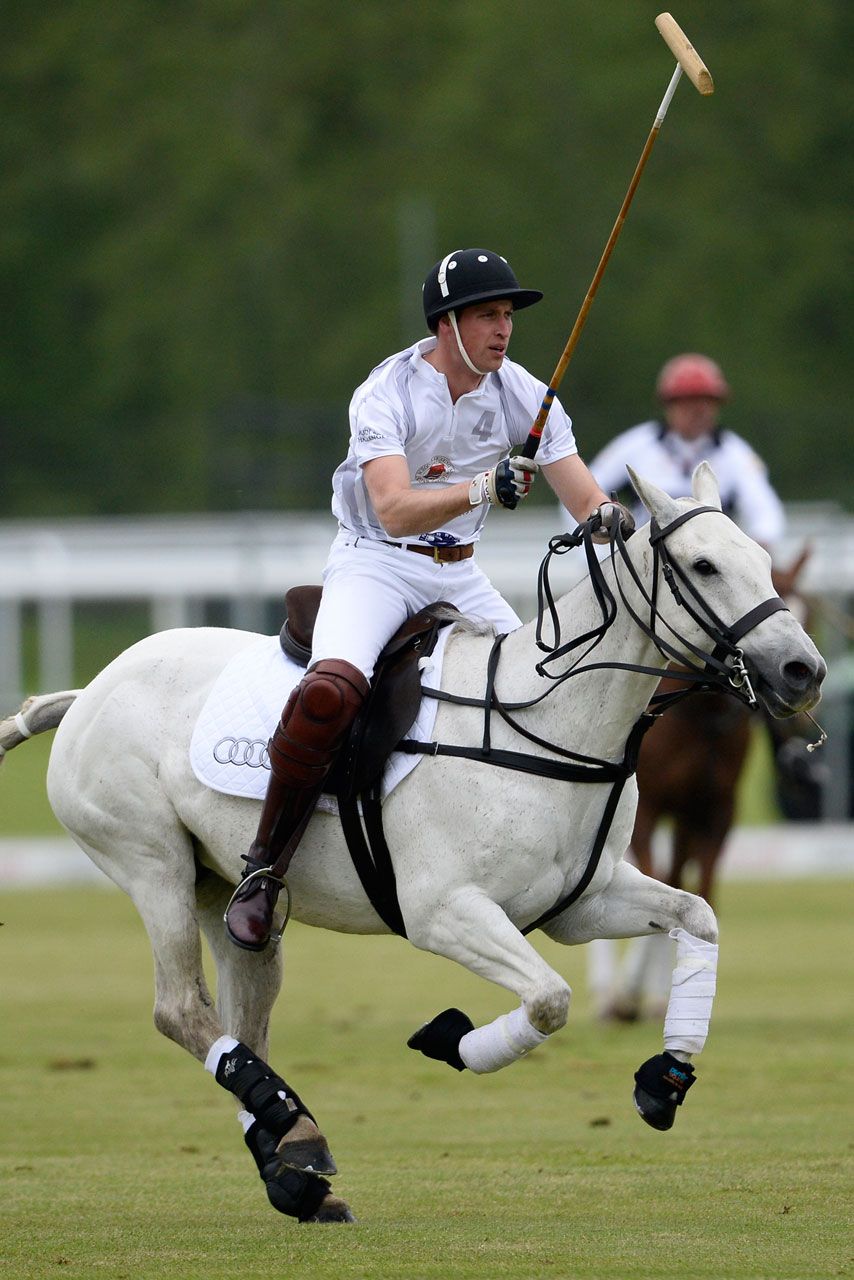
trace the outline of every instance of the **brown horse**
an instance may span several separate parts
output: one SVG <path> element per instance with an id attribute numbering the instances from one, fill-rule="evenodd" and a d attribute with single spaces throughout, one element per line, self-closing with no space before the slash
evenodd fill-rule
<path id="1" fill-rule="evenodd" d="M 716 872 L 734 819 L 738 784 L 746 761 L 754 725 L 762 725 L 764 717 L 731 696 L 718 692 L 692 692 L 670 707 L 647 732 L 640 753 L 637 774 L 639 800 L 631 844 L 633 859 L 644 874 L 655 876 L 675 888 L 687 888 L 686 879 L 692 870 L 696 881 L 690 888 L 714 906 Z M 653 936 L 632 941 L 618 973 L 612 942 L 591 943 L 590 984 L 600 1017 L 632 1022 L 644 1013 L 659 1014 L 668 994 L 662 983 L 672 972 L 671 940 Z M 788 569 L 773 572 L 774 585 L 780 595 L 793 600 L 795 585 L 812 551 L 807 545 Z M 653 837 L 661 821 L 672 821 L 666 866 L 657 874 L 653 854 Z M 685 688 L 683 680 L 664 678 L 658 692 L 669 693 Z M 796 727 L 782 730 L 770 725 L 776 748 Z"/>
<path id="2" fill-rule="evenodd" d="M 693 864 L 697 875 L 697 892 L 712 904 L 717 865 L 734 818 L 737 786 L 747 755 L 754 715 L 746 705 L 723 693 L 692 693 L 665 713 L 648 732 L 640 754 L 638 770 L 639 802 L 631 844 L 635 862 L 647 874 L 653 874 L 652 839 L 660 820 L 670 817 L 673 823 L 668 865 L 662 879 L 675 887 L 683 887 L 687 867 Z M 677 681 L 663 680 L 659 689 L 663 692 L 678 687 Z"/>

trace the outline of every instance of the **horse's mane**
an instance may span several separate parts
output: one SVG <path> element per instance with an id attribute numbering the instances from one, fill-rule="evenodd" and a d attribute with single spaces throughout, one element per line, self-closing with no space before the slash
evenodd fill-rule
<path id="1" fill-rule="evenodd" d="M 480 637 L 494 637 L 497 631 L 493 624 L 481 618 L 461 614 L 451 606 L 444 606 L 440 605 L 433 610 L 437 618 L 446 619 L 456 624 L 455 628 L 457 632 Z"/>

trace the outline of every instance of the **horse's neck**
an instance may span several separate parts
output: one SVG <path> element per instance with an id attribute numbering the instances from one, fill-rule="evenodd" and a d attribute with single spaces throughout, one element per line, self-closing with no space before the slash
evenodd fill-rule
<path id="1" fill-rule="evenodd" d="M 617 601 L 617 616 L 598 644 L 589 650 L 589 642 L 547 666 L 552 676 L 557 676 L 573 665 L 605 664 L 604 669 L 577 674 L 556 685 L 539 705 L 537 733 L 570 748 L 611 759 L 621 756 L 628 733 L 654 692 L 658 678 L 624 670 L 608 664 L 628 664 L 660 668 L 663 661 L 651 640 L 641 631 L 623 603 L 615 583 L 611 560 L 602 564 L 604 576 Z M 538 697 L 553 681 L 537 674 L 535 667 L 545 654 L 535 646 L 536 624 L 532 621 L 504 641 L 497 691 L 503 702 Z M 588 577 L 555 603 L 562 644 L 599 627 L 603 616 Z M 625 549 L 648 593 L 653 561 L 647 541 L 639 535 Z M 617 569 L 622 587 L 635 612 L 642 618 L 649 611 L 624 564 Z"/>

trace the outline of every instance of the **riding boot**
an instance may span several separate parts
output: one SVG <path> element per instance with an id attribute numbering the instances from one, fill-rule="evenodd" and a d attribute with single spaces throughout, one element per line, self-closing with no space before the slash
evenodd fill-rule
<path id="1" fill-rule="evenodd" d="M 369 690 L 369 683 L 357 668 L 344 660 L 322 660 L 312 666 L 290 696 L 268 747 L 271 773 L 256 837 L 244 859 L 247 865 L 235 895 L 227 908 L 225 920 L 228 935 L 237 945 L 250 950 L 262 951 L 270 941 L 273 913 L 281 887 L 281 881 L 317 802 L 326 777 Z"/>

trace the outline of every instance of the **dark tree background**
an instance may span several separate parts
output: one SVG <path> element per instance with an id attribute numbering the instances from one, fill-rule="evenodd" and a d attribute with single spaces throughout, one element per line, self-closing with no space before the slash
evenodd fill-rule
<path id="1" fill-rule="evenodd" d="M 427 267 L 451 247 L 483 244 L 507 255 L 523 282 L 545 289 L 545 302 L 519 319 L 511 353 L 546 380 L 557 360 L 601 253 L 674 64 L 652 23 L 659 8 L 642 0 L 447 1 L 427 6 L 380 0 L 349 7 L 325 0 L 112 0 L 7 0 L 0 60 L 0 279 L 4 335 L 0 351 L 0 499 L 4 516 L 325 506 L 331 472 L 346 448 L 349 393 L 379 359 L 423 335 L 418 292 Z M 851 195 L 851 5 L 840 0 L 759 0 L 742 7 L 685 0 L 675 14 L 715 74 L 716 94 L 704 99 L 682 80 L 561 392 L 586 455 L 653 409 L 652 387 L 659 364 L 679 350 L 703 350 L 719 359 L 735 391 L 727 420 L 764 454 L 783 498 L 850 501 Z"/>

